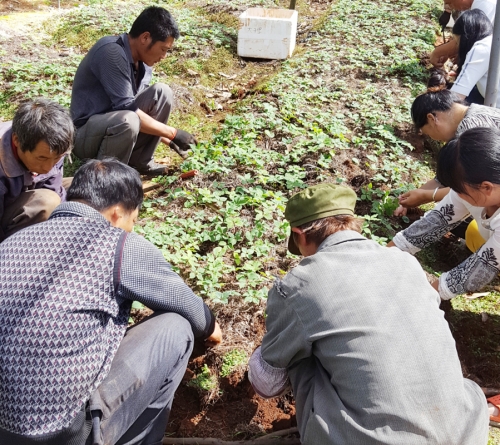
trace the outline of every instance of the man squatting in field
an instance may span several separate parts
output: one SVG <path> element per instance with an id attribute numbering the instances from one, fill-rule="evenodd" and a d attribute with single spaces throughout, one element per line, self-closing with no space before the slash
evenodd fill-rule
<path id="1" fill-rule="evenodd" d="M 63 157 L 73 149 L 74 126 L 67 111 L 55 102 L 40 98 L 20 104 L 12 122 L 0 123 L 0 242 L 14 233 L 30 225 L 46 220 L 57 206 L 65 200 L 66 192 L 64 185 L 69 186 L 70 178 L 63 179 Z"/>
<path id="2" fill-rule="evenodd" d="M 136 168 L 140 173 L 153 176 L 165 174 L 168 167 L 155 163 L 153 157 L 156 148 L 161 141 L 168 145 L 183 157 L 187 156 L 190 145 L 197 143 L 195 137 L 188 132 L 166 125 L 172 108 L 173 96 L 172 90 L 166 84 L 158 83 L 148 87 L 152 77 L 152 66 L 164 59 L 180 34 L 177 25 L 171 14 L 163 8 L 153 6 L 145 9 L 134 22 L 129 33 L 101 38 L 90 50 L 78 67 L 73 84 L 71 103 L 71 114 L 77 129 L 74 152 L 81 159 L 113 157 Z"/>
<path id="3" fill-rule="evenodd" d="M 396 249 L 388 249 L 360 235 L 361 221 L 354 216 L 356 196 L 352 189 L 323 183 L 306 189 L 290 198 L 284 214 L 292 227 L 288 247 L 291 253 L 304 255 L 303 261 L 270 289 L 267 303 L 266 334 L 249 361 L 249 378 L 256 392 L 264 397 L 274 397 L 286 392 L 291 384 L 296 402 L 298 425 L 302 443 L 307 445 L 434 444 L 486 445 L 488 438 L 489 417 L 485 396 L 477 384 L 463 377 L 453 338 L 439 306 L 439 295 L 428 282 L 421 267 L 415 258 Z"/>
<path id="4" fill-rule="evenodd" d="M 138 173 L 130 167 L 115 160 L 91 160 L 79 169 L 67 194 L 67 201 L 55 209 L 49 220 L 19 231 L 0 244 L 0 443 L 20 445 L 60 445 L 137 444 L 160 445 L 165 431 L 174 393 L 184 375 L 195 337 L 205 339 L 212 344 L 221 342 L 221 331 L 211 311 L 171 269 L 159 250 L 143 238 L 131 232 L 143 199 L 142 184 Z M 127 329 L 132 300 L 142 302 L 156 312 L 144 321 Z"/>

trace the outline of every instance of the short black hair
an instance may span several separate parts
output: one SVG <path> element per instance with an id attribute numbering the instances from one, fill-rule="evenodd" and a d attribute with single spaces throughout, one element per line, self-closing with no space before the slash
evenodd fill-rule
<path id="1" fill-rule="evenodd" d="M 145 32 L 149 32 L 152 39 L 152 44 L 158 41 L 165 42 L 170 36 L 177 40 L 180 35 L 177 23 L 170 13 L 165 8 L 154 6 L 150 6 L 142 11 L 140 15 L 136 19 L 132 25 L 129 34 L 132 38 L 136 38 Z"/>
<path id="2" fill-rule="evenodd" d="M 46 142 L 52 152 L 62 155 L 71 151 L 73 143 L 75 129 L 72 120 L 68 111 L 57 103 L 43 98 L 39 98 L 21 103 L 16 112 L 12 124 L 12 132 L 17 136 L 19 143 L 19 147 L 22 152 L 32 152 L 39 142 Z"/>
<path id="3" fill-rule="evenodd" d="M 80 167 L 76 173 L 67 194 L 67 201 L 82 200 L 90 206 L 100 212 L 114 205 L 121 204 L 127 211 L 131 212 L 139 208 L 142 204 L 144 195 L 141 181 L 139 173 L 131 167 L 113 158 L 109 158 L 101 160 L 90 160 Z"/>
<path id="4" fill-rule="evenodd" d="M 475 43 L 485 38 L 493 33 L 493 26 L 490 20 L 482 10 L 478 9 L 472 9 L 463 12 L 455 23 L 452 30 L 453 34 L 461 36 L 460 37 L 457 66 L 458 64 L 457 76 L 460 72 L 466 59 L 466 54 L 470 51 Z"/>
<path id="5" fill-rule="evenodd" d="M 464 132 L 457 138 L 444 145 L 438 155 L 438 161 L 436 175 L 439 182 L 460 194 L 467 194 L 465 185 L 475 188 L 479 187 L 484 180 L 496 184 L 500 184 L 500 132 L 497 128 L 477 127 Z"/>

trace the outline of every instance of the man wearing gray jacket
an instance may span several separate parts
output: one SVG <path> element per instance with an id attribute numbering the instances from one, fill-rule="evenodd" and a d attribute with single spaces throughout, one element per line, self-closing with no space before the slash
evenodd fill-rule
<path id="1" fill-rule="evenodd" d="M 261 345 L 250 358 L 249 378 L 257 393 L 264 397 L 274 397 L 286 392 L 290 383 L 296 400 L 297 418 L 302 443 L 315 445 L 432 444 L 485 445 L 488 439 L 488 413 L 486 400 L 478 385 L 463 377 L 453 338 L 439 306 L 440 297 L 430 284 L 416 259 L 398 249 L 387 249 L 360 235 L 361 221 L 354 216 L 356 195 L 351 189 L 330 184 L 322 184 L 304 190 L 292 197 L 286 207 L 285 216 L 292 228 L 288 247 L 291 253 L 304 255 L 303 261 L 270 289 L 267 306 L 266 334 Z"/>

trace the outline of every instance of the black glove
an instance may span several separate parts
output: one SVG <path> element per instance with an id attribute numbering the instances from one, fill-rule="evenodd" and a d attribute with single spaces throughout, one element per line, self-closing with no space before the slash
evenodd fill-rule
<path id="1" fill-rule="evenodd" d="M 190 145 L 194 144 L 194 145 L 198 144 L 196 138 L 191 134 L 183 130 L 177 129 L 176 135 L 171 143 L 171 147 L 175 149 L 172 145 L 172 143 L 177 146 L 179 150 L 184 152 L 191 149 Z"/>

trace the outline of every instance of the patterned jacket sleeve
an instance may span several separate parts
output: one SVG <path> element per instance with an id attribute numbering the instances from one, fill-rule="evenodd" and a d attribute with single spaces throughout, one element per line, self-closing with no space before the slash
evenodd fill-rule
<path id="1" fill-rule="evenodd" d="M 458 225 L 469 216 L 469 211 L 462 201 L 454 191 L 450 191 L 443 200 L 438 203 L 433 210 L 426 213 L 424 217 L 416 221 L 409 227 L 403 231 L 396 234 L 393 241 L 397 247 L 414 255 L 423 248 L 441 239 L 445 234 Z"/>
<path id="2" fill-rule="evenodd" d="M 5 206 L 4 202 L 6 193 L 7 193 L 7 189 L 5 185 L 3 183 L 1 177 L 0 180 L 0 222 L 1 220 L 5 210 Z M 5 238 L 5 234 L 3 229 L 1 225 L 0 226 L 0 242 L 2 242 Z"/>
<path id="3" fill-rule="evenodd" d="M 442 299 L 447 300 L 463 293 L 477 291 L 493 280 L 499 272 L 498 258 L 500 257 L 500 223 L 498 227 L 491 227 L 495 232 L 481 248 L 463 262 L 448 272 L 442 274 L 439 279 L 439 294 Z M 458 224 L 469 215 L 468 210 L 456 193 L 452 191 L 434 209 L 426 214 L 421 220 L 417 221 L 404 231 L 397 234 L 394 240 L 395 245 L 403 250 L 414 253 L 429 244 L 438 239 Z"/>
<path id="4" fill-rule="evenodd" d="M 460 294 L 477 291 L 493 280 L 498 274 L 500 270 L 498 259 L 500 255 L 500 234 L 496 233 L 476 252 L 459 265 L 448 272 L 442 274 L 439 280 L 439 293 L 442 299 L 450 299 Z"/>
<path id="5" fill-rule="evenodd" d="M 151 309 L 177 313 L 190 322 L 195 338 L 207 338 L 213 333 L 215 326 L 215 317 L 200 297 L 196 296 L 184 282 L 179 275 L 172 271 L 170 265 L 155 246 L 135 233 L 131 233 L 126 238 L 121 259 L 116 265 L 119 269 L 120 280 L 118 290 L 118 295 L 129 300 L 137 300 Z"/>

